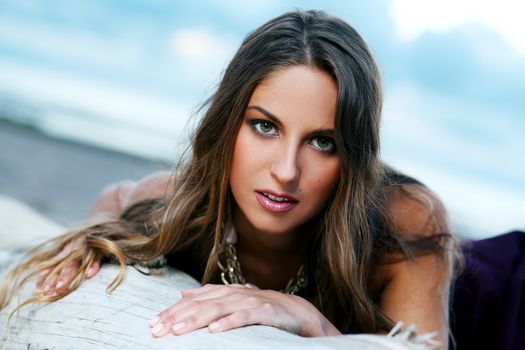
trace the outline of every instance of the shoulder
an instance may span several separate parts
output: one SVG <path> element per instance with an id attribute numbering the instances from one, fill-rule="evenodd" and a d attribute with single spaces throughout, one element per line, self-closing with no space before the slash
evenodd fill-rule
<path id="1" fill-rule="evenodd" d="M 391 250 L 383 256 L 379 257 L 381 261 L 377 272 L 378 283 L 384 284 L 388 281 L 392 282 L 408 272 L 413 273 L 417 276 L 421 272 L 421 277 L 428 276 L 423 270 L 431 269 L 448 270 L 452 264 L 450 254 L 454 247 L 455 238 L 452 231 L 445 206 L 436 193 L 420 182 L 404 175 L 397 173 L 394 181 L 388 181 L 385 190 L 385 201 L 384 206 L 385 216 L 388 223 L 388 234 L 395 236 L 396 241 L 400 242 L 400 249 Z"/>
<path id="2" fill-rule="evenodd" d="M 393 233 L 397 234 L 400 238 L 410 240 L 441 233 L 450 233 L 451 230 L 446 209 L 442 201 L 434 192 L 424 185 L 419 183 L 410 183 L 390 184 L 386 190 L 386 201 L 385 205 L 386 215 L 391 225 Z"/>
<path id="3" fill-rule="evenodd" d="M 145 200 L 161 198 L 165 196 L 175 188 L 175 177 L 173 173 L 169 172 L 156 172 L 135 181 L 127 180 L 112 184 L 106 187 L 100 194 L 92 207 L 88 221 L 91 223 L 103 221 L 116 218 L 127 208 L 135 204 Z"/>
<path id="4" fill-rule="evenodd" d="M 171 172 L 156 172 L 145 177 L 133 183 L 133 185 L 129 187 L 124 195 L 125 196 L 124 200 L 126 203 L 125 207 L 130 206 L 134 204 L 145 200 L 152 199 L 161 198 L 167 195 L 171 191 L 173 190 L 175 183 L 175 175 Z"/>
<path id="5" fill-rule="evenodd" d="M 379 300 L 380 308 L 394 321 L 403 321 L 407 324 L 416 324 L 419 332 L 427 332 L 438 331 L 440 341 L 446 342 L 448 315 L 447 311 L 448 299 L 448 291 L 450 284 L 453 261 L 450 255 L 451 250 L 448 239 L 442 240 L 437 240 L 439 249 L 430 248 L 422 254 L 416 254 L 410 258 L 399 258 L 398 254 L 388 263 L 382 264 L 376 272 L 382 284 Z M 446 237 L 454 240 L 449 224 L 445 207 L 437 195 L 427 187 L 418 181 L 393 181 L 386 187 L 386 214 L 391 225 L 392 232 L 402 240 L 408 242 L 422 242 L 423 246 L 435 237 Z"/>

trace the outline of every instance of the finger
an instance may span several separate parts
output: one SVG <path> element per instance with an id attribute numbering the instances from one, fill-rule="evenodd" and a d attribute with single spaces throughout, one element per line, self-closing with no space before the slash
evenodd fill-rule
<path id="1" fill-rule="evenodd" d="M 247 283 L 243 285 L 248 288 L 260 290 L 260 288 L 259 288 L 255 285 L 250 283 Z"/>
<path id="2" fill-rule="evenodd" d="M 55 292 L 56 294 L 60 294 L 68 289 L 69 289 L 70 279 L 68 279 L 64 277 L 60 278 L 59 278 L 55 286 Z"/>
<path id="3" fill-rule="evenodd" d="M 153 327 L 151 331 L 153 337 L 158 338 L 166 335 L 171 333 L 171 330 L 169 326 L 165 326 L 163 323 L 159 323 L 154 327 Z"/>
<path id="4" fill-rule="evenodd" d="M 40 288 L 45 280 L 45 279 L 50 272 L 52 270 L 48 269 L 46 269 L 39 273 L 37 278 L 36 285 L 37 289 Z"/>
<path id="5" fill-rule="evenodd" d="M 299 334 L 301 327 L 297 320 L 288 313 L 283 311 L 278 305 L 269 302 L 265 302 L 254 308 L 245 308 L 212 322 L 208 327 L 209 331 L 213 333 L 220 332 L 249 325 L 260 324 L 276 327 L 291 333 Z"/>
<path id="6" fill-rule="evenodd" d="M 175 318 L 175 314 L 169 312 L 172 310 L 178 305 L 176 304 L 162 312 L 152 320 L 150 321 L 149 326 L 153 328 L 151 330 L 153 337 L 159 338 L 165 335 L 171 333 L 174 325 L 177 325 L 178 328 L 180 328 L 180 321 L 178 321 L 179 317 Z"/>
<path id="7" fill-rule="evenodd" d="M 86 276 L 88 278 L 90 278 L 97 274 L 100 269 L 101 261 L 100 259 L 96 259 L 98 260 L 94 260 L 90 267 L 88 268 Z"/>
<path id="8" fill-rule="evenodd" d="M 57 289 L 62 289 L 64 290 L 69 289 L 74 279 L 78 276 L 79 272 L 79 263 L 73 263 L 62 270 L 58 278 L 56 286 Z"/>
<path id="9" fill-rule="evenodd" d="M 179 319 L 187 318 L 188 310 L 196 310 L 200 309 L 200 301 L 196 301 L 188 299 L 181 299 L 176 303 L 166 309 L 160 313 L 150 321 L 149 326 L 152 327 L 152 333 L 158 333 L 164 328 L 168 328 L 168 329 L 178 322 Z"/>
<path id="10" fill-rule="evenodd" d="M 54 261 L 61 260 L 66 257 L 74 250 L 75 246 L 75 241 L 72 241 L 65 245 L 63 249 L 53 258 Z"/>
<path id="11" fill-rule="evenodd" d="M 52 261 L 57 262 L 61 260 L 62 260 L 68 256 L 74 251 L 81 247 L 82 244 L 85 239 L 85 237 L 79 237 L 65 245 L 63 249 L 52 259 Z"/>
<path id="12" fill-rule="evenodd" d="M 232 288 L 228 286 L 218 285 L 206 287 L 209 292 L 189 297 L 185 297 L 176 303 L 160 313 L 150 321 L 149 326 L 153 328 L 151 332 L 160 334 L 164 328 L 171 328 L 175 327 L 175 332 L 182 334 L 195 329 L 205 327 L 210 322 L 216 319 L 241 308 L 254 307 L 262 303 L 253 295 L 254 291 L 250 289 L 250 296 L 240 292 L 238 288 Z M 178 323 L 187 322 L 184 328 Z M 224 308 L 225 304 L 229 308 Z M 248 288 L 242 287 L 247 290 Z"/>
<path id="13" fill-rule="evenodd" d="M 185 296 L 175 304 L 159 314 L 161 321 L 176 314 L 178 318 L 195 313 L 195 310 L 202 310 L 206 311 L 208 306 L 217 303 L 224 304 L 229 303 L 232 308 L 230 312 L 234 311 L 240 307 L 253 307 L 261 303 L 253 291 L 246 288 L 246 292 L 240 290 L 236 288 L 217 288 L 208 291 L 210 292 L 192 296 Z"/>
<path id="14" fill-rule="evenodd" d="M 209 324 L 208 327 L 209 332 L 213 333 L 220 332 L 241 327 L 260 323 L 260 320 L 258 320 L 255 312 L 253 312 L 257 309 L 243 309 L 221 318 Z"/>
<path id="15" fill-rule="evenodd" d="M 221 294 L 224 295 L 230 292 L 233 288 L 238 289 L 246 288 L 246 286 L 238 284 L 224 285 L 207 284 L 202 287 L 190 289 L 185 290 L 180 293 L 184 297 L 190 297 L 199 295 L 203 296 L 205 295 L 216 296 Z"/>
<path id="16" fill-rule="evenodd" d="M 216 290 L 220 285 L 212 284 L 204 284 L 206 285 L 197 288 L 193 288 L 181 291 L 182 296 L 188 296 L 197 295 L 201 294 L 206 293 L 212 290 Z"/>
<path id="17" fill-rule="evenodd" d="M 41 284 L 41 285 L 37 292 L 43 292 L 50 295 L 54 293 L 49 291 L 57 287 L 58 282 L 62 282 L 58 288 L 62 288 L 65 280 L 69 279 L 78 268 L 78 263 L 73 263 L 61 269 L 54 269 L 49 273 Z"/>
<path id="18" fill-rule="evenodd" d="M 263 303 L 262 299 L 253 296 L 235 293 L 226 296 L 207 300 L 191 300 L 185 303 L 176 311 L 171 310 L 172 312 L 169 316 L 164 318 L 164 325 L 171 327 L 175 335 L 181 335 L 207 326 L 214 321 L 225 316 L 243 309 L 252 309 L 258 307 Z"/>
<path id="19" fill-rule="evenodd" d="M 186 320 L 189 320 L 191 324 L 196 324 L 198 320 L 190 320 L 193 317 L 204 310 L 210 310 L 209 306 L 204 305 L 202 301 L 195 300 L 188 298 L 180 300 L 176 303 L 160 313 L 149 322 L 149 325 L 152 329 L 152 333 L 155 337 L 166 335 L 165 330 L 167 329 L 171 331 L 176 330 L 182 330 L 180 323 Z M 210 305 L 209 301 L 206 305 Z"/>
<path id="20" fill-rule="evenodd" d="M 47 291 L 55 286 L 59 275 L 59 271 L 54 270 L 50 272 L 44 280 L 42 284 L 42 289 L 44 292 L 48 292 Z"/>
<path id="21" fill-rule="evenodd" d="M 227 303 L 221 302 L 216 302 L 212 303 L 207 303 L 200 310 L 192 309 L 194 310 L 189 310 L 185 313 L 180 313 L 171 318 L 170 323 L 166 326 L 170 326 L 174 335 L 181 335 L 207 326 L 217 319 L 222 317 L 227 314 L 231 313 L 230 307 Z"/>

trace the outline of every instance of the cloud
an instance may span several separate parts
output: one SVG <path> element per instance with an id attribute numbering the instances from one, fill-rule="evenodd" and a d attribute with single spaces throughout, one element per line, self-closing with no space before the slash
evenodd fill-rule
<path id="1" fill-rule="evenodd" d="M 460 168 L 466 171 L 474 171 L 482 176 L 500 174 L 500 180 L 516 181 L 525 178 L 525 163 L 514 161 L 518 151 L 525 146 L 522 133 L 525 128 L 525 122 L 520 114 L 502 114 L 485 106 L 473 106 L 461 99 L 437 93 L 414 84 L 400 83 L 390 87 L 387 93 L 384 109 L 383 129 L 386 143 L 392 148 L 403 149 L 404 153 L 413 145 L 419 146 L 409 153 L 415 156 L 427 156 L 434 162 L 438 161 L 454 168 Z M 469 115 L 475 116 L 475 123 L 468 117 Z"/>
<path id="2" fill-rule="evenodd" d="M 525 219 L 523 215 L 525 211 L 525 191 L 517 189 L 511 189 L 495 185 L 493 181 L 477 178 L 453 169 L 428 162 L 423 162 L 419 159 L 410 159 L 406 157 L 400 157 L 394 162 L 397 167 L 421 180 L 439 195 L 447 208 L 453 224 L 458 234 L 474 239 L 485 238 L 513 230 L 525 228 Z"/>
<path id="3" fill-rule="evenodd" d="M 387 162 L 422 181 L 438 193 L 452 214 L 456 227 L 461 228 L 472 236 L 481 237 L 525 226 L 523 214 L 525 210 L 525 193 L 523 180 L 525 176 L 525 166 L 519 159 L 524 148 L 523 134 L 525 123 L 520 114 L 508 114 L 502 115 L 496 110 L 482 106 L 473 106 L 459 96 L 453 97 L 438 93 L 415 84 L 406 82 L 392 85 L 386 95 L 382 132 L 383 140 L 382 155 Z"/>
<path id="4" fill-rule="evenodd" d="M 171 36 L 171 52 L 175 60 L 170 63 L 174 68 L 176 77 L 179 81 L 184 82 L 181 86 L 207 86 L 207 90 L 206 95 L 210 93 L 216 83 L 240 44 L 240 38 L 231 36 L 224 32 L 220 34 L 214 32 L 212 29 L 204 27 L 197 27 L 195 28 L 187 27 L 176 30 Z"/>
<path id="5" fill-rule="evenodd" d="M 41 69 L 0 58 L 0 80 L 3 84 L 0 97 L 5 99 L 12 95 L 12 103 L 0 107 L 5 108 L 23 109 L 30 105 L 36 112 L 24 117 L 31 119 L 30 121 L 52 132 L 73 137 L 107 145 L 111 145 L 115 148 L 131 150 L 138 153 L 156 157 L 166 157 L 179 141 L 192 111 L 192 106 L 173 98 L 108 82 L 48 69 Z M 122 137 L 118 135 L 133 135 L 133 137 Z M 148 138 L 149 142 L 140 143 Z M 8 110 L 3 113 L 10 114 Z"/>
<path id="6" fill-rule="evenodd" d="M 459 96 L 475 109 L 480 107 L 493 110 L 495 117 L 501 114 L 509 113 L 513 114 L 520 113 L 525 109 L 525 56 L 520 56 L 495 33 L 478 24 L 466 24 L 445 33 L 439 33 L 427 31 L 414 41 L 398 44 L 397 48 L 387 53 L 386 64 L 388 82 L 398 82 L 408 81 L 425 87 L 442 95 L 447 95 L 454 99 Z M 474 124 L 475 113 L 466 111 L 463 118 Z"/>
<path id="7" fill-rule="evenodd" d="M 141 46 L 131 40 L 109 36 L 102 35 L 93 31 L 76 28 L 69 28 L 48 23 L 23 19 L 18 19 L 4 15 L 0 17 L 0 45 L 21 52 L 35 60 L 46 61 L 53 61 L 59 64 L 82 65 L 95 69 L 110 69 L 117 66 L 121 69 L 130 69 L 143 59 L 145 51 Z"/>
<path id="8" fill-rule="evenodd" d="M 237 45 L 235 40 L 217 35 L 208 30 L 200 28 L 185 28 L 175 31 L 172 36 L 171 45 L 172 52 L 178 57 L 185 60 L 211 61 L 209 62 L 223 61 L 231 55 Z"/>
<path id="9" fill-rule="evenodd" d="M 420 37 L 425 31 L 433 31 L 439 33 L 449 32 L 458 27 L 472 22 L 479 23 L 498 34 L 521 55 L 525 55 L 525 21 L 523 21 L 523 13 L 525 13 L 525 3 L 521 0 L 502 0 L 498 1 L 490 0 L 430 0 L 426 1 L 414 0 L 393 0 L 391 8 L 395 23 L 397 33 L 403 40 L 412 41 Z"/>

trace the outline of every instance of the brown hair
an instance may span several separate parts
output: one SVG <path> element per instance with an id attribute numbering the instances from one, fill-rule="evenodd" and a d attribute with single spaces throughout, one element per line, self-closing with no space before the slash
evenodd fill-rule
<path id="1" fill-rule="evenodd" d="M 443 237 L 449 238 L 448 230 L 441 235 L 413 242 L 406 242 L 394 234 L 385 211 L 387 188 L 396 183 L 392 179 L 393 172 L 379 160 L 379 131 L 382 97 L 379 71 L 366 44 L 357 32 L 345 22 L 319 11 L 293 11 L 272 19 L 247 36 L 228 66 L 216 91 L 204 105 L 206 110 L 192 140 L 192 157 L 188 162 L 179 164 L 175 175 L 176 185 L 172 193 L 150 205 L 144 205 L 132 215 L 128 212 L 119 220 L 74 230 L 32 251 L 30 259 L 11 272 L 0 292 L 0 309 L 6 306 L 13 290 L 20 288 L 29 278 L 44 270 L 68 263 L 76 259 L 83 262 L 69 294 L 80 284 L 92 259 L 112 256 L 122 266 L 119 275 L 108 288 L 115 288 L 122 280 L 126 262 L 145 262 L 165 254 L 188 254 L 194 257 L 193 263 L 202 264 L 202 283 L 217 280 L 217 260 L 225 225 L 231 218 L 233 201 L 229 187 L 230 164 L 236 137 L 246 106 L 256 86 L 272 72 L 294 65 L 309 65 L 328 73 L 337 84 L 338 92 L 335 123 L 337 148 L 342 161 L 341 175 L 333 198 L 311 224 L 315 228 L 309 239 L 309 251 L 305 263 L 310 283 L 304 295 L 343 332 L 375 332 L 388 329 L 392 323 L 379 309 L 370 295 L 368 278 L 376 265 L 389 251 L 402 249 L 406 256 L 438 252 L 452 265 L 446 254 L 442 254 L 444 245 L 436 242 Z M 58 263 L 49 263 L 49 259 L 56 255 L 70 242 L 80 237 L 85 237 L 84 246 Z M 36 297 L 25 302 L 57 300 L 62 296 Z"/>

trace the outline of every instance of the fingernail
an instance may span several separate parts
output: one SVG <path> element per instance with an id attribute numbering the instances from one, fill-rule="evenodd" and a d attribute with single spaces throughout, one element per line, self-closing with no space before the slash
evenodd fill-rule
<path id="1" fill-rule="evenodd" d="M 150 319 L 149 325 L 150 327 L 154 327 L 160 320 L 160 318 L 161 317 L 158 316 L 154 317 L 151 321 Z"/>
<path id="2" fill-rule="evenodd" d="M 219 329 L 220 325 L 220 323 L 218 322 L 212 322 L 212 323 L 208 325 L 209 330 L 214 331 L 218 329 Z"/>
<path id="3" fill-rule="evenodd" d="M 93 270 L 94 271 L 93 267 L 91 267 L 87 270 L 87 274 L 89 275 L 92 274 Z"/>
<path id="4" fill-rule="evenodd" d="M 50 285 L 46 285 L 44 289 L 44 292 L 46 292 L 50 289 Z"/>
<path id="5" fill-rule="evenodd" d="M 163 324 L 159 324 L 157 325 L 152 329 L 152 333 L 157 333 L 163 330 L 164 329 L 164 325 Z"/>
<path id="6" fill-rule="evenodd" d="M 176 323 L 176 324 L 172 326 L 172 330 L 175 331 L 177 331 L 182 329 L 187 325 L 183 322 L 179 322 L 181 323 Z"/>
<path id="7" fill-rule="evenodd" d="M 59 289 L 64 286 L 64 283 L 61 281 L 59 281 L 56 286 L 56 289 Z"/>

